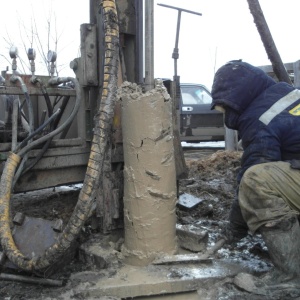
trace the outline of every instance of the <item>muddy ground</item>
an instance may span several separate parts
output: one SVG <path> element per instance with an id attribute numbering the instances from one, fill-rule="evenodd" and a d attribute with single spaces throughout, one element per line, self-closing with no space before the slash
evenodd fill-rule
<path id="1" fill-rule="evenodd" d="M 241 152 L 234 152 L 221 150 L 211 154 L 202 154 L 195 152 L 185 154 L 189 174 L 188 178 L 180 181 L 179 194 L 187 193 L 203 200 L 197 206 L 190 209 L 181 206 L 177 207 L 178 224 L 191 224 L 209 230 L 209 247 L 219 239 L 221 230 L 227 221 L 230 207 L 236 188 L 236 176 L 240 166 Z M 80 187 L 72 187 L 68 189 L 50 189 L 46 191 L 15 195 L 12 199 L 12 211 L 23 211 L 27 216 L 40 217 L 52 220 L 57 218 L 68 219 L 77 201 Z M 42 285 L 15 282 L 4 280 L 0 280 L 0 299 L 12 300 L 27 299 L 66 299 L 60 297 L 66 290 L 71 289 L 74 282 L 70 283 L 70 278 L 79 272 L 84 271 L 95 270 L 95 266 L 82 263 L 77 254 L 72 262 L 49 277 L 53 279 L 61 280 L 66 284 L 62 287 L 49 287 Z M 248 236 L 235 246 L 224 245 L 215 255 L 215 259 L 231 259 L 250 266 L 258 273 L 265 272 L 272 266 L 268 256 L 268 252 L 260 236 L 252 237 Z M 237 288 L 230 279 L 214 287 L 212 295 L 212 287 L 204 287 L 198 291 L 200 299 L 292 299 L 296 298 L 285 298 L 254 295 Z M 83 230 L 78 242 L 82 243 L 97 233 L 88 222 Z M 1 272 L 29 276 L 19 271 L 4 268 Z M 99 276 L 107 276 L 106 270 L 99 270 Z M 120 245 L 114 245 L 116 251 L 120 251 Z M 70 296 L 71 300 L 80 298 Z M 115 272 L 111 268 L 108 272 Z"/>

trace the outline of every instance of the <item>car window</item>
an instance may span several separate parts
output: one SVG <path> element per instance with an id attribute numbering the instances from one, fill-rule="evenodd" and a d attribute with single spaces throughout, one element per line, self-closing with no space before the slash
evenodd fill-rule
<path id="1" fill-rule="evenodd" d="M 205 90 L 200 88 L 198 89 L 197 89 L 195 93 L 196 93 L 197 97 L 199 97 L 200 100 L 201 98 L 202 103 L 205 104 L 210 104 L 212 102 L 212 98 L 209 93 Z"/>
<path id="2" fill-rule="evenodd" d="M 190 85 L 192 86 L 181 86 L 182 96 L 183 105 L 202 104 L 209 104 L 212 102 L 212 98 L 209 92 L 200 86 L 194 85 L 195 86 Z"/>
<path id="3" fill-rule="evenodd" d="M 182 99 L 183 105 L 196 104 L 198 103 L 196 99 L 193 97 L 194 96 L 188 93 L 182 93 Z"/>

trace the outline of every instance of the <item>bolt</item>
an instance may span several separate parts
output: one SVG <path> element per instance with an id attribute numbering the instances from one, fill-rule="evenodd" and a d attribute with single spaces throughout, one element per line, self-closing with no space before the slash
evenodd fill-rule
<path id="1" fill-rule="evenodd" d="M 13 220 L 13 223 L 16 225 L 21 226 L 23 224 L 25 217 L 25 215 L 23 213 L 17 212 Z"/>
<path id="2" fill-rule="evenodd" d="M 74 71 L 78 69 L 78 63 L 77 59 L 74 59 L 74 60 L 70 62 L 70 68 L 74 70 Z"/>

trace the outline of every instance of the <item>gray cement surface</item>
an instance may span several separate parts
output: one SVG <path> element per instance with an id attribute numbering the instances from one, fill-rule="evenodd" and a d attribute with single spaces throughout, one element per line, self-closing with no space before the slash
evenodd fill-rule
<path id="1" fill-rule="evenodd" d="M 249 271 L 249 269 L 244 269 L 241 265 L 230 262 L 215 260 L 212 264 L 184 265 L 156 266 L 151 265 L 144 267 L 136 267 L 127 265 L 123 265 L 115 274 L 109 277 L 104 277 L 91 281 L 86 281 L 88 273 L 77 274 L 72 279 L 81 283 L 73 288 L 74 296 L 84 299 L 87 297 L 93 297 L 110 296 L 124 298 L 132 298 L 144 296 L 155 296 L 169 294 L 174 294 L 186 292 L 191 292 L 195 291 L 205 284 L 213 286 L 217 282 L 223 280 L 228 277 L 233 277 L 241 272 Z M 89 274 L 91 278 L 93 274 Z"/>

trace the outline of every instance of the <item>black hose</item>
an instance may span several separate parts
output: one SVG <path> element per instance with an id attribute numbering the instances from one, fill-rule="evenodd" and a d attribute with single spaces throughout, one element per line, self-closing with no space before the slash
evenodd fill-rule
<path id="1" fill-rule="evenodd" d="M 63 124 L 53 131 L 42 137 L 32 142 L 19 151 L 17 154 L 22 157 L 29 151 L 35 147 L 45 142 L 55 136 L 61 132 L 72 122 L 78 111 L 80 106 L 81 94 L 81 90 L 80 86 L 78 82 L 75 78 L 68 77 L 64 80 L 73 82 L 75 86 L 76 94 L 76 99 L 74 107 L 70 115 L 66 121 Z"/>
<path id="2" fill-rule="evenodd" d="M 24 89 L 25 84 L 24 84 L 22 79 L 18 76 L 16 78 L 20 83 L 24 92 L 26 102 L 28 111 L 29 119 L 29 123 L 28 121 L 29 127 L 29 136 L 31 135 L 34 130 L 34 119 L 33 108 L 31 100 L 26 87 L 26 89 Z M 21 174 L 24 167 L 28 159 L 28 155 L 24 155 L 22 160 L 17 170 L 16 175 L 14 178 L 13 184 L 12 188 L 16 182 Z M 13 130 L 15 131 L 12 133 L 17 135 L 17 130 Z M 12 149 L 12 151 L 17 151 L 15 150 L 19 147 L 17 145 L 16 149 Z M 12 142 L 12 147 L 14 148 L 15 146 Z"/>
<path id="3" fill-rule="evenodd" d="M 29 96 L 28 92 L 26 92 L 24 93 L 25 97 L 28 110 L 29 126 L 30 129 L 29 134 L 31 134 L 34 130 L 34 119 L 33 108 L 31 100 Z"/>
<path id="4" fill-rule="evenodd" d="M 41 150 L 30 163 L 30 164 L 21 163 L 15 176 L 14 181 L 14 186 L 17 181 L 21 175 L 25 174 L 27 172 L 36 165 L 39 160 L 40 160 L 48 149 L 50 145 L 53 138 L 50 138 L 50 139 L 46 141 Z M 41 87 L 42 92 L 44 96 L 46 104 L 48 111 L 48 115 L 50 118 L 53 114 L 53 109 L 57 103 L 58 103 L 57 98 L 62 98 L 57 96 L 52 107 L 51 102 L 51 101 L 48 93 L 42 81 L 37 79 L 37 82 L 39 82 Z M 62 104 L 60 108 L 60 112 L 54 120 L 50 124 L 50 131 L 57 128 L 57 126 L 63 114 L 69 99 L 70 99 L 70 96 L 64 96 Z M 44 118 L 41 123 L 42 125 L 44 122 Z"/>
<path id="5" fill-rule="evenodd" d="M 42 89 L 46 104 L 48 111 L 48 117 L 51 117 L 53 113 L 53 109 L 51 103 L 51 101 L 49 95 L 45 89 Z"/>
<path id="6" fill-rule="evenodd" d="M 15 97 L 14 97 L 13 101 L 13 105 L 12 122 L 12 133 L 11 150 L 14 152 L 17 146 L 18 128 L 18 126 L 19 102 L 17 98 Z"/>
<path id="7" fill-rule="evenodd" d="M 26 145 L 28 141 L 29 141 L 35 136 L 38 134 L 48 125 L 60 114 L 60 109 L 58 109 L 55 113 L 54 112 L 50 118 L 49 118 L 33 132 L 22 141 L 17 147 L 15 151 L 17 153 L 20 149 Z"/>
<path id="8" fill-rule="evenodd" d="M 23 171 L 22 174 L 24 174 L 27 172 L 36 165 L 36 164 L 42 157 L 48 149 L 50 145 L 53 138 L 52 138 L 48 140 L 47 141 L 43 146 L 41 150 L 36 156 L 30 163 Z M 56 129 L 61 118 L 64 112 L 70 98 L 70 96 L 64 96 L 63 101 L 62 99 L 62 104 L 60 107 L 60 112 L 59 114 L 52 123 L 53 129 Z"/>

